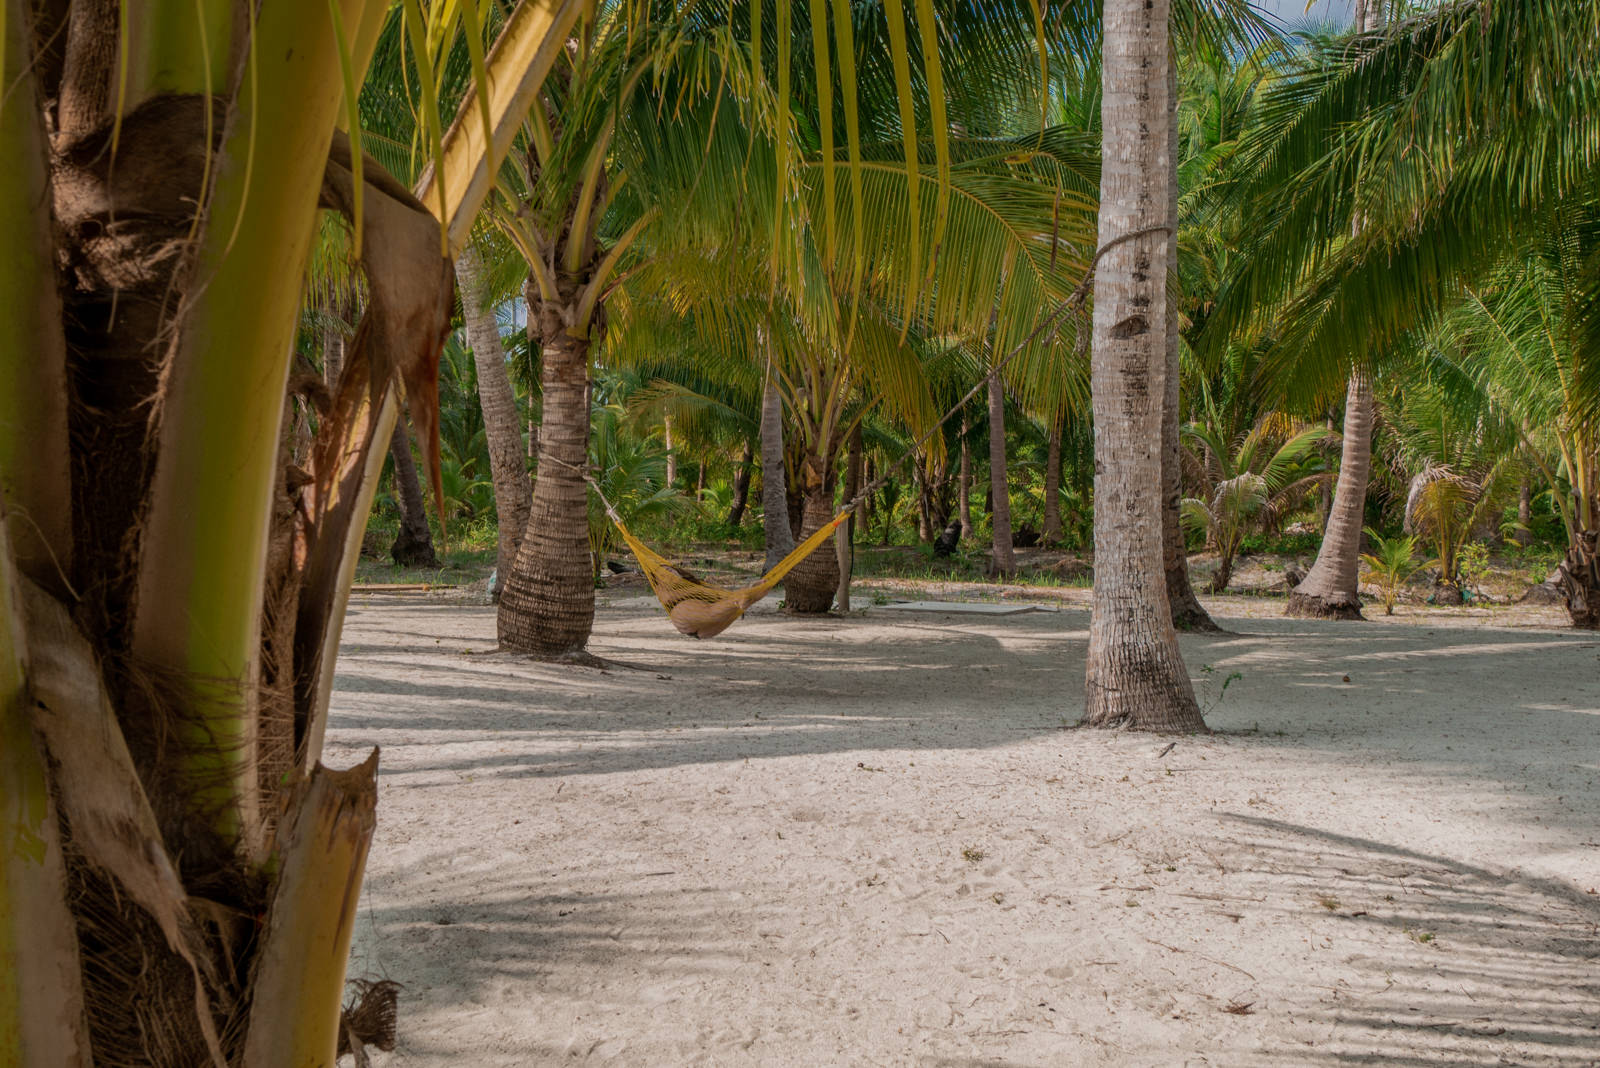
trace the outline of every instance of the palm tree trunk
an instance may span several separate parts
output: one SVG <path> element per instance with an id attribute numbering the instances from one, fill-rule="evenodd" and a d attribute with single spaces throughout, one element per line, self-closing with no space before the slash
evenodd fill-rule
<path id="1" fill-rule="evenodd" d="M 754 453 L 752 442 L 747 438 L 744 443 L 742 455 L 735 473 L 733 485 L 733 495 L 728 518 L 728 525 L 735 530 L 739 529 L 748 501 L 748 492 Z"/>
<path id="2" fill-rule="evenodd" d="M 1044 489 L 1044 513 L 1040 541 L 1043 546 L 1056 546 L 1063 541 L 1063 530 L 1061 514 L 1062 418 L 1058 416 L 1053 419 L 1047 438 L 1047 452 Z"/>
<path id="3" fill-rule="evenodd" d="M 961 525 L 961 533 L 963 540 L 970 538 L 973 531 L 973 525 L 971 513 L 971 489 L 972 485 L 971 452 L 968 436 L 969 432 L 969 423 L 964 413 L 961 424 L 960 463 L 958 482 L 958 512 Z"/>
<path id="4" fill-rule="evenodd" d="M 836 533 L 836 553 L 839 579 L 836 591 L 836 604 L 841 613 L 850 612 L 850 588 L 853 564 L 853 551 L 856 517 L 853 512 Z M 860 491 L 863 465 L 862 458 L 863 443 L 859 422 L 853 429 L 849 441 L 847 454 L 843 502 L 850 503 Z"/>
<path id="5" fill-rule="evenodd" d="M 391 439 L 390 453 L 393 464 L 394 483 L 401 514 L 399 531 L 390 551 L 394 564 L 399 567 L 437 568 L 439 564 L 431 538 L 422 489 L 403 420 L 396 422 Z"/>
<path id="6" fill-rule="evenodd" d="M 1170 5 L 1168 0 L 1107 0 L 1104 10 L 1103 137 L 1099 245 L 1104 251 L 1095 277 L 1092 384 L 1095 443 L 1095 581 L 1086 674 L 1085 725 L 1194 732 L 1205 728 L 1179 649 L 1166 592 L 1162 527 L 1163 414 L 1167 371 L 1167 247 L 1175 238 L 1169 200 L 1171 129 L 1166 112 Z M 1131 237 L 1153 226 L 1163 230 Z"/>
<path id="7" fill-rule="evenodd" d="M 1371 440 L 1375 401 L 1367 374 L 1359 370 L 1352 373 L 1348 383 L 1339 474 L 1318 555 L 1306 578 L 1290 593 L 1285 615 L 1304 618 L 1363 619 L 1358 589 L 1360 540 L 1364 522 L 1366 492 L 1370 476 Z M 1383 0 L 1358 0 L 1355 13 L 1355 26 L 1358 32 L 1369 32 L 1382 26 Z M 1359 233 L 1361 224 L 1358 217 L 1354 230 Z"/>
<path id="8" fill-rule="evenodd" d="M 498 520 L 496 582 L 490 597 L 497 601 L 514 564 L 527 523 L 532 501 L 532 488 L 525 461 L 520 416 L 510 381 L 498 325 L 484 282 L 482 257 L 475 246 L 468 246 L 457 259 L 456 266 L 468 344 L 472 347 L 490 462 L 492 484 Z"/>
<path id="9" fill-rule="evenodd" d="M 997 576 L 1008 576 L 1015 573 L 1016 566 L 1012 537 L 1005 432 L 1004 391 L 998 372 L 990 374 L 987 385 L 989 416 L 990 487 L 992 500 L 992 552 L 991 573 Z"/>
<path id="10" fill-rule="evenodd" d="M 1518 507 L 1518 527 L 1513 536 L 1514 542 L 1519 546 L 1525 548 L 1532 544 L 1531 520 L 1531 508 L 1532 496 L 1530 479 L 1526 475 L 1520 480 Z"/>
<path id="11" fill-rule="evenodd" d="M 932 521 L 932 502 L 925 456 L 919 455 L 914 468 L 914 483 L 917 494 L 917 505 L 918 539 L 925 543 L 931 542 L 935 537 Z"/>
<path id="12" fill-rule="evenodd" d="M 1358 591 L 1360 540 L 1364 521 L 1366 492 L 1370 473 L 1372 427 L 1375 403 L 1371 386 L 1365 371 L 1353 372 L 1348 383 L 1340 468 L 1329 518 L 1317 557 L 1305 579 L 1291 592 L 1285 614 L 1301 618 L 1363 619 Z"/>
<path id="13" fill-rule="evenodd" d="M 801 614 L 819 614 L 829 612 L 839 585 L 839 569 L 836 554 L 817 550 L 791 571 L 785 581 L 785 602 L 789 611 Z M 805 487 L 804 508 L 800 541 L 808 538 L 833 518 L 833 457 L 810 453 L 803 460 L 801 472 Z"/>
<path id="14" fill-rule="evenodd" d="M 663 417 L 663 437 L 666 454 L 666 463 L 665 480 L 667 489 L 674 488 L 677 480 L 677 457 L 674 446 L 671 417 Z"/>
<path id="15" fill-rule="evenodd" d="M 1556 585 L 1563 595 L 1573 626 L 1580 629 L 1600 630 L 1600 531 L 1581 530 L 1558 568 Z"/>
<path id="16" fill-rule="evenodd" d="M 557 302 L 540 302 L 535 310 L 542 347 L 543 420 L 539 440 L 538 477 L 535 482 L 528 526 L 497 611 L 500 643 L 508 649 L 551 656 L 581 652 L 591 635 L 594 612 L 594 583 L 588 532 L 588 493 L 583 477 L 591 418 L 587 403 L 589 338 L 576 338 L 567 332 L 568 311 Z"/>
<path id="17" fill-rule="evenodd" d="M 795 542 L 789 516 L 789 500 L 785 476 L 785 457 L 782 398 L 775 383 L 769 379 L 764 388 L 760 429 L 763 482 L 762 492 L 763 526 L 766 544 L 766 569 L 772 568 L 794 548 Z"/>
<path id="18" fill-rule="evenodd" d="M 1166 371 L 1162 417 L 1162 526 L 1164 563 L 1168 596 L 1174 625 L 1181 630 L 1215 632 L 1221 630 L 1198 600 L 1189 577 L 1186 540 L 1181 525 L 1182 478 L 1180 434 L 1180 371 L 1181 339 L 1179 309 L 1171 300 L 1167 312 Z M 1171 219 L 1177 220 L 1179 196 L 1176 150 L 1178 143 L 1178 95 L 1175 65 L 1169 65 L 1167 84 L 1168 125 L 1172 148 L 1168 168 L 1168 204 Z M 1168 278 L 1177 283 L 1177 241 L 1168 244 Z"/>

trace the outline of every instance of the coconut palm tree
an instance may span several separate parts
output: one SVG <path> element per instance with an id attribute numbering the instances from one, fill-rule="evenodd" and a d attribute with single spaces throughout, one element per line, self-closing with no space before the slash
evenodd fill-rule
<path id="1" fill-rule="evenodd" d="M 433 377 L 453 295 L 441 220 L 341 136 L 387 5 L 340 0 L 324 21 L 272 4 L 239 19 L 234 4 L 201 3 L 183 20 L 120 25 L 128 10 L 82 2 L 45 9 L 9 2 L 2 32 L 8 89 L 0 108 L 0 140 L 12 165 L 0 190 L 0 226 L 10 250 L 0 279 L 8 314 L 0 333 L 0 488 L 0 791 L 11 812 L 0 849 L 0 972 L 0 1061 L 26 1066 L 113 1063 L 333 1064 L 339 1038 L 343 967 L 372 822 L 376 757 L 345 773 L 318 764 L 344 591 L 396 410 L 391 381 L 402 376 L 429 467 L 435 469 Z M 289 368 L 318 202 L 350 218 L 370 300 L 346 350 L 335 395 Z M 452 229 L 476 209 L 466 176 L 488 170 L 507 106 L 496 98 L 475 148 L 458 134 L 440 140 L 438 176 L 420 187 Z M 497 91 L 541 80 L 580 4 L 523 7 L 509 17 L 530 47 L 502 51 Z M 307 466 L 285 462 L 286 384 L 321 410 Z M 206 48 L 196 49 L 191 17 L 203 23 Z"/>
<path id="2" fill-rule="evenodd" d="M 504 576 L 510 573 L 527 524 L 533 494 L 525 457 L 521 414 L 513 391 L 484 259 L 477 245 L 469 245 L 456 257 L 456 269 L 465 330 L 475 364 L 478 391 L 485 427 L 498 522 L 497 587 L 490 594 L 497 601 Z"/>
<path id="3" fill-rule="evenodd" d="M 1596 586 L 1595 532 L 1600 524 L 1600 370 L 1595 361 L 1596 293 L 1600 291 L 1600 207 L 1590 200 L 1571 199 L 1550 214 L 1544 231 L 1512 250 L 1479 286 L 1470 287 L 1441 319 L 1434 336 L 1442 352 L 1452 353 L 1455 369 L 1480 390 L 1483 403 L 1515 431 L 1519 457 L 1550 490 L 1567 540 L 1560 581 L 1574 627 L 1600 627 L 1600 586 Z"/>
<path id="4" fill-rule="evenodd" d="M 1369 466 L 1373 368 L 1391 355 L 1407 332 L 1439 311 L 1531 229 L 1593 169 L 1600 147 L 1585 133 L 1600 97 L 1600 11 L 1593 6 L 1456 0 L 1412 13 L 1381 32 L 1309 43 L 1294 68 L 1266 93 L 1260 126 L 1239 155 L 1241 213 L 1254 221 L 1253 239 L 1236 260 L 1213 320 L 1213 342 L 1225 342 L 1266 324 L 1281 354 L 1284 374 L 1325 386 L 1335 375 L 1349 379 L 1341 481 L 1321 554 L 1290 610 L 1354 615 L 1357 550 Z M 1378 9 L 1369 5 L 1363 24 L 1370 27 Z M 1481 91 L 1486 78 L 1496 80 L 1496 92 Z"/>
<path id="5" fill-rule="evenodd" d="M 1178 646 L 1167 595 L 1162 538 L 1163 412 L 1168 371 L 1167 246 L 1176 240 L 1168 162 L 1175 149 L 1168 112 L 1169 4 L 1163 0 L 1107 0 L 1104 9 L 1102 156 L 1098 265 L 1095 273 L 1092 374 L 1095 427 L 1095 585 L 1087 666 L 1084 722 L 1092 725 L 1161 730 L 1201 730 L 1205 727 Z"/>
<path id="6" fill-rule="evenodd" d="M 1213 424 L 1188 424 L 1182 431 L 1189 442 L 1191 467 L 1198 475 L 1198 493 L 1182 501 L 1183 518 L 1187 528 L 1204 534 L 1208 548 L 1218 554 L 1219 562 L 1208 592 L 1223 593 L 1228 587 L 1235 557 L 1245 535 L 1290 512 L 1315 484 L 1327 477 L 1313 455 L 1316 445 L 1333 434 L 1325 427 L 1287 428 L 1283 418 L 1268 418 L 1259 423 L 1239 439 L 1230 439 Z"/>

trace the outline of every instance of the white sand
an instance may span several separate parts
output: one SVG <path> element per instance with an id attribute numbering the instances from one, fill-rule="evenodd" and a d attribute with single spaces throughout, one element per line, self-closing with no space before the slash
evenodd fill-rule
<path id="1" fill-rule="evenodd" d="M 1242 673 L 1208 715 L 1219 736 L 1180 740 L 1060 729 L 1080 714 L 1087 615 L 1066 590 L 1067 610 L 1003 618 L 867 613 L 801 622 L 764 610 L 711 643 L 681 639 L 646 601 L 632 597 L 600 610 L 592 651 L 643 670 L 560 668 L 493 651 L 493 611 L 410 596 L 357 596 L 350 613 L 326 760 L 339 767 L 382 745 L 381 805 L 351 971 L 404 982 L 400 1046 L 385 1065 L 1250 1065 L 1597 1065 L 1600 1049 L 1600 639 L 1564 630 L 1461 625 L 1459 621 L 1559 622 L 1559 613 L 1439 613 L 1351 626 L 1241 616 L 1281 611 L 1281 601 L 1215 600 L 1233 635 L 1183 638 L 1188 663 L 1200 679 Z"/>

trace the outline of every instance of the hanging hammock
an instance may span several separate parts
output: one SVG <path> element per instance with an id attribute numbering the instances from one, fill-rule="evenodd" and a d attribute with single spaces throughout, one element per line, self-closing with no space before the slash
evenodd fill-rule
<path id="1" fill-rule="evenodd" d="M 596 494 L 678 631 L 700 640 L 719 635 L 777 586 L 791 571 L 826 542 L 870 495 L 888 482 L 894 470 L 906 462 L 979 392 L 991 376 L 996 376 L 1029 345 L 1049 330 L 1046 344 L 1054 337 L 1060 317 L 1082 306 L 1099 260 L 1113 247 L 1131 239 L 1156 232 L 1171 232 L 1171 226 L 1161 225 L 1141 228 L 1111 239 L 1098 249 L 1078 285 L 1033 331 L 983 377 L 892 464 L 842 508 L 834 518 L 809 536 L 751 586 L 729 590 L 708 583 L 679 567 L 633 536 L 589 472 L 557 460 L 561 465 L 578 472 Z M 1079 325 L 1079 347 L 1083 351 L 1083 324 Z"/>
<path id="2" fill-rule="evenodd" d="M 615 509 L 586 474 L 620 535 L 633 554 L 656 596 L 667 610 L 669 618 L 679 632 L 696 639 L 715 637 L 736 621 L 753 605 L 765 597 L 799 564 L 827 541 L 848 518 L 857 504 L 854 500 L 834 518 L 809 536 L 752 585 L 736 589 L 726 589 L 707 583 L 672 562 L 635 537 L 627 528 Z"/>

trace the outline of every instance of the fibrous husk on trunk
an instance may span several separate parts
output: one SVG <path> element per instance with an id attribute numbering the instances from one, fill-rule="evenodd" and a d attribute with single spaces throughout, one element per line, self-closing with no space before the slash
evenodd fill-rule
<path id="1" fill-rule="evenodd" d="M 1558 568 L 1559 576 L 1556 584 L 1563 596 L 1574 627 L 1585 629 L 1600 629 L 1600 531 L 1582 531 Z"/>

